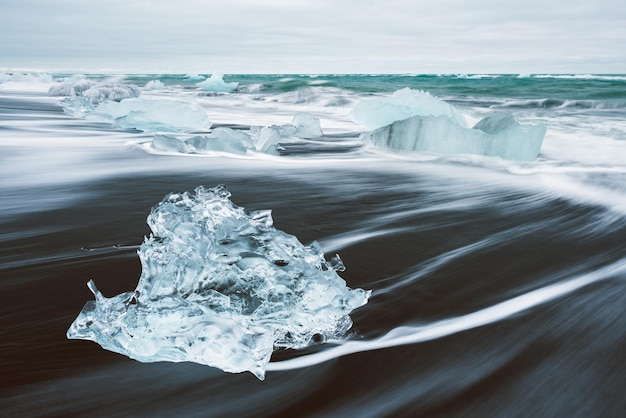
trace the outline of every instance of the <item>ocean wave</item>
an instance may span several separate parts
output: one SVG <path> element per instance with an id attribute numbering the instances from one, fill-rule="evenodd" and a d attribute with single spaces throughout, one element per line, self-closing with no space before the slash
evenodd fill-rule
<path id="1" fill-rule="evenodd" d="M 548 78 L 549 79 L 579 80 L 596 80 L 619 81 L 626 81 L 626 76 L 622 75 L 604 75 L 582 74 L 539 74 L 535 75 L 532 75 L 532 78 L 544 79 Z"/>
<path id="2" fill-rule="evenodd" d="M 381 337 L 365 341 L 350 341 L 323 351 L 287 360 L 268 363 L 267 371 L 289 370 L 311 366 L 354 353 L 369 351 L 434 340 L 501 321 L 556 299 L 563 297 L 591 284 L 604 280 L 621 277 L 626 273 L 626 258 L 599 269 L 578 275 L 573 278 L 539 288 L 488 307 L 468 314 L 437 321 L 425 325 L 396 327 Z"/>
<path id="3" fill-rule="evenodd" d="M 543 98 L 539 99 L 510 100 L 500 103 L 491 105 L 490 108 L 528 109 L 563 109 L 584 110 L 588 109 L 599 110 L 613 110 L 626 109 L 626 101 L 618 100 L 571 100 L 552 98 Z"/>

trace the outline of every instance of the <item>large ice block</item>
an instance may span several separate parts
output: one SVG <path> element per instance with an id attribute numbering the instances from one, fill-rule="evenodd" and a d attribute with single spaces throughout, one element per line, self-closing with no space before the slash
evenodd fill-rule
<path id="1" fill-rule="evenodd" d="M 294 236 L 275 229 L 269 209 L 247 213 L 229 200 L 230 194 L 223 185 L 210 189 L 199 187 L 192 193 L 171 194 L 153 208 L 147 220 L 153 234 L 144 241 L 138 253 L 142 263 L 142 273 L 135 291 L 107 298 L 98 291 L 92 280 L 87 284 L 97 299 L 87 303 L 67 332 L 67 338 L 93 340 L 105 348 L 143 362 L 166 361 L 191 361 L 220 368 L 228 372 L 250 371 L 260 379 L 264 379 L 266 366 L 274 349 L 281 348 L 299 349 L 318 341 L 342 339 L 352 324 L 349 313 L 367 302 L 370 292 L 360 289 L 349 289 L 337 272 L 345 269 L 337 256 L 326 262 L 321 247 L 316 242 L 304 247 Z"/>
<path id="2" fill-rule="evenodd" d="M 98 121 L 108 122 L 122 128 L 134 128 L 144 131 L 159 132 L 184 132 L 205 131 L 210 128 L 211 122 L 203 108 L 195 103 L 188 103 L 169 100 L 146 100 L 134 98 L 123 100 L 119 102 L 109 101 L 98 106 L 87 118 Z"/>
<path id="3" fill-rule="evenodd" d="M 390 96 L 374 98 L 362 101 L 354 108 L 350 114 L 351 118 L 356 122 L 365 126 L 370 129 L 376 129 L 390 124 L 396 121 L 403 120 L 415 115 L 424 116 L 446 116 L 454 123 L 462 127 L 466 127 L 465 120 L 459 111 L 452 106 L 424 91 L 406 88 L 396 91 Z"/>
<path id="4" fill-rule="evenodd" d="M 415 116 L 399 121 L 394 122 L 387 126 L 361 134 L 361 138 L 364 143 L 382 148 L 405 151 L 420 151 L 444 154 L 474 154 L 499 157 L 510 160 L 527 161 L 534 160 L 539 154 L 546 130 L 545 124 L 525 125 L 517 123 L 511 115 L 500 113 L 495 113 L 486 117 L 470 129 L 461 127 L 447 116 Z"/>

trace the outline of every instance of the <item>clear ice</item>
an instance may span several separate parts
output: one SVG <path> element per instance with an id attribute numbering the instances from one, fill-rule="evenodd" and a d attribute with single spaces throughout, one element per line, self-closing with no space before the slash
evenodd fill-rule
<path id="1" fill-rule="evenodd" d="M 353 324 L 349 313 L 367 302 L 371 292 L 360 289 L 349 289 L 337 272 L 345 269 L 337 255 L 327 262 L 321 248 L 316 242 L 304 247 L 294 236 L 275 229 L 269 209 L 247 213 L 229 200 L 230 194 L 224 186 L 209 189 L 198 187 L 194 193 L 171 194 L 153 208 L 147 220 L 153 234 L 144 241 L 138 252 L 143 268 L 136 290 L 108 298 L 102 295 L 90 279 L 88 286 L 95 296 L 95 301 L 88 301 L 67 332 L 67 338 L 95 341 L 104 348 L 143 362 L 166 361 L 192 361 L 235 373 L 249 371 L 262 380 L 273 350 L 280 348 L 300 349 L 317 341 L 342 339 Z"/>
<path id="2" fill-rule="evenodd" d="M 445 116 L 453 123 L 462 127 L 466 127 L 465 120 L 459 111 L 452 106 L 424 91 L 405 88 L 396 91 L 390 96 L 375 98 L 361 101 L 352 111 L 350 115 L 355 122 L 365 126 L 369 129 L 376 129 L 390 124 L 396 121 L 403 120 L 415 115 L 424 116 Z"/>
<path id="3" fill-rule="evenodd" d="M 361 139 L 364 143 L 378 147 L 395 150 L 432 152 L 442 154 L 474 154 L 498 157 L 509 160 L 526 161 L 533 161 L 538 155 L 547 129 L 544 124 L 530 125 L 523 125 L 516 122 L 511 114 L 496 112 L 486 117 L 480 121 L 471 129 L 459 126 L 454 120 L 445 116 L 414 116 L 391 124 L 373 131 L 361 134 Z"/>

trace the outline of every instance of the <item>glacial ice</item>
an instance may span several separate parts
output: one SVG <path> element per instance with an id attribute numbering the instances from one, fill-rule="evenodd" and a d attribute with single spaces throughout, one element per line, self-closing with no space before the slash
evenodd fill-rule
<path id="1" fill-rule="evenodd" d="M 213 73 L 210 78 L 195 84 L 205 91 L 216 92 L 232 92 L 238 88 L 238 82 L 225 83 L 223 80 L 223 74 L 217 73 Z"/>
<path id="2" fill-rule="evenodd" d="M 67 338 L 93 340 L 104 348 L 143 362 L 166 361 L 192 361 L 235 373 L 249 371 L 263 380 L 273 349 L 284 348 L 300 349 L 320 340 L 335 340 L 343 337 L 352 325 L 349 313 L 367 302 L 371 292 L 360 289 L 349 289 L 337 272 L 345 269 L 338 255 L 326 262 L 321 247 L 316 242 L 304 247 L 294 236 L 275 229 L 269 209 L 247 213 L 229 200 L 230 194 L 223 185 L 210 189 L 199 187 L 193 193 L 171 194 L 153 208 L 147 220 L 153 234 L 145 240 L 138 252 L 142 266 L 142 273 L 135 291 L 108 298 L 98 291 L 92 279 L 87 284 L 95 296 L 95 301 L 88 301 L 67 332 Z"/>
<path id="3" fill-rule="evenodd" d="M 391 96 L 370 99 L 361 101 L 352 111 L 350 115 L 354 122 L 361 124 L 371 129 L 376 129 L 390 124 L 396 121 L 403 120 L 415 115 L 424 116 L 445 116 L 452 122 L 461 127 L 466 127 L 465 120 L 459 111 L 452 106 L 424 91 L 414 90 L 407 88 L 395 91 Z"/>
<path id="4" fill-rule="evenodd" d="M 64 79 L 65 81 L 57 83 L 51 86 L 48 91 L 48 96 L 66 96 L 60 102 L 63 106 L 66 113 L 75 117 L 85 117 L 93 112 L 96 107 L 100 104 L 109 101 L 120 101 L 127 98 L 135 98 L 140 95 L 140 91 L 137 86 L 128 84 L 109 82 L 101 82 L 95 83 L 84 78 L 84 76 L 76 76 Z"/>
<path id="5" fill-rule="evenodd" d="M 361 139 L 364 143 L 387 149 L 410 151 L 421 151 L 445 154 L 474 154 L 499 157 L 504 159 L 522 161 L 531 161 L 538 157 L 546 130 L 544 124 L 530 125 L 523 125 L 516 122 L 512 115 L 500 112 L 496 112 L 479 121 L 472 129 L 462 127 L 449 117 L 443 116 L 414 116 L 391 124 L 373 131 L 361 134 Z"/>
<path id="6" fill-rule="evenodd" d="M 111 123 L 121 128 L 134 128 L 144 131 L 159 132 L 184 132 L 205 131 L 210 128 L 211 122 L 203 108 L 195 103 L 189 103 L 167 100 L 146 100 L 135 98 L 121 100 L 120 102 L 110 101 L 101 104 L 88 115 L 87 119 Z"/>
<path id="7" fill-rule="evenodd" d="M 81 95 L 94 104 L 99 104 L 108 101 L 120 101 L 126 99 L 139 97 L 140 93 L 140 89 L 136 85 L 111 82 L 101 82 L 97 83 L 87 90 Z"/>
<path id="8" fill-rule="evenodd" d="M 279 156 L 280 142 L 286 140 L 316 138 L 323 136 L 318 118 L 306 113 L 299 113 L 294 116 L 292 124 L 261 126 L 251 126 L 249 131 L 236 130 L 226 127 L 219 127 L 212 129 L 208 135 L 198 135 L 191 137 L 176 137 L 171 135 L 155 134 L 151 143 L 153 149 L 169 152 L 200 154 L 215 151 L 237 154 L 245 154 L 249 151 L 255 151 Z"/>
<path id="9" fill-rule="evenodd" d="M 95 83 L 85 79 L 80 79 L 80 80 L 64 82 L 53 85 L 49 88 L 48 95 L 51 96 L 67 96 L 69 97 L 82 96 L 84 92 L 90 89 Z"/>
<path id="10" fill-rule="evenodd" d="M 11 78 L 11 74 L 0 72 L 0 83 L 6 82 L 10 80 Z"/>
<path id="11" fill-rule="evenodd" d="M 323 132 L 322 132 L 319 118 L 318 118 L 306 113 L 299 113 L 294 116 L 292 124 L 296 127 L 296 136 L 305 139 L 318 138 L 323 136 Z"/>
<path id="12" fill-rule="evenodd" d="M 255 150 L 255 145 L 251 137 L 244 132 L 225 127 L 219 127 L 213 129 L 209 135 L 199 135 L 184 139 L 175 137 L 169 135 L 155 134 L 151 144 L 152 148 L 162 151 L 184 153 L 204 153 L 213 151 L 217 151 L 238 154 L 244 154 L 249 150 Z"/>

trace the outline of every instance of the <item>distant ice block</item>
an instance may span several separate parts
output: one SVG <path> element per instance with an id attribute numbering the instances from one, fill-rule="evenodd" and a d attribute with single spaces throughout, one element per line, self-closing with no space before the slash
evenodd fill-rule
<path id="1" fill-rule="evenodd" d="M 539 154 L 546 130 L 545 125 L 522 125 L 516 122 L 512 115 L 502 113 L 495 113 L 484 118 L 471 129 L 461 127 L 451 118 L 444 116 L 414 116 L 375 130 L 361 134 L 361 138 L 364 143 L 387 149 L 407 151 L 420 151 L 444 154 L 474 154 L 499 157 L 507 160 L 529 161 L 534 160 Z"/>
<path id="2" fill-rule="evenodd" d="M 135 98 L 115 102 L 109 101 L 98 106 L 87 118 L 91 120 L 109 122 L 121 128 L 135 128 L 143 131 L 160 132 L 184 132 L 205 131 L 210 128 L 211 122 L 203 108 L 195 103 L 189 103 L 167 100 L 146 100 Z"/>
<path id="3" fill-rule="evenodd" d="M 164 89 L 165 86 L 164 83 L 159 80 L 151 80 L 146 84 L 145 88 L 149 90 L 160 90 Z"/>
<path id="4" fill-rule="evenodd" d="M 450 119 L 454 123 L 462 127 L 466 127 L 465 121 L 462 115 L 455 108 L 443 101 L 434 97 L 428 92 L 405 88 L 395 92 L 390 96 L 370 99 L 361 101 L 352 111 L 350 115 L 354 122 L 364 125 L 370 129 L 379 128 L 390 124 L 396 121 L 403 120 L 415 115 L 424 116 L 444 116 Z"/>
<path id="5" fill-rule="evenodd" d="M 198 86 L 204 91 L 217 92 L 232 92 L 236 90 L 238 86 L 238 82 L 225 83 L 223 80 L 223 74 L 217 73 L 213 73 L 210 78 L 196 84 Z"/>
<path id="6" fill-rule="evenodd" d="M 48 93 L 49 96 L 67 96 L 69 97 L 82 96 L 84 92 L 88 90 L 95 84 L 89 80 L 83 79 L 73 81 L 69 81 L 55 84 L 50 87 Z"/>
<path id="7" fill-rule="evenodd" d="M 204 80 L 205 80 L 205 77 L 201 75 L 197 74 L 188 74 L 184 76 L 185 79 L 193 81 Z"/>
<path id="8" fill-rule="evenodd" d="M 95 104 L 102 103 L 106 101 L 120 101 L 126 99 L 139 97 L 140 93 L 140 89 L 136 85 L 110 82 L 101 82 L 97 83 L 87 90 L 82 93 L 83 97 Z"/>
<path id="9" fill-rule="evenodd" d="M 8 73 L 0 73 L 0 83 L 9 81 L 14 82 L 23 82 L 46 83 L 53 83 L 53 78 L 51 74 L 45 73 L 32 73 L 23 73 L 15 72 L 10 74 Z"/>
<path id="10" fill-rule="evenodd" d="M 235 373 L 249 371 L 260 379 L 264 379 L 266 367 L 275 348 L 301 349 L 313 342 L 343 338 L 352 325 L 349 313 L 367 302 L 371 292 L 360 289 L 349 289 L 337 272 L 345 269 L 337 255 L 328 262 L 317 242 L 304 247 L 294 236 L 275 229 L 269 209 L 247 213 L 229 200 L 230 194 L 223 185 L 212 189 L 197 188 L 194 193 L 171 194 L 153 208 L 147 220 L 153 234 L 145 240 L 138 252 L 142 266 L 142 273 L 135 291 L 107 298 L 98 291 L 93 281 L 89 280 L 88 286 L 95 296 L 95 301 L 88 301 L 67 332 L 67 338 L 95 341 L 104 348 L 143 362 L 168 361 L 192 361 Z"/>
<path id="11" fill-rule="evenodd" d="M 108 82 L 102 82 L 94 83 L 88 80 L 81 78 L 60 83 L 51 86 L 48 91 L 48 95 L 53 96 L 81 97 L 92 104 L 96 105 L 108 101 L 120 101 L 124 99 L 140 97 L 140 90 L 137 86 L 130 84 Z"/>

